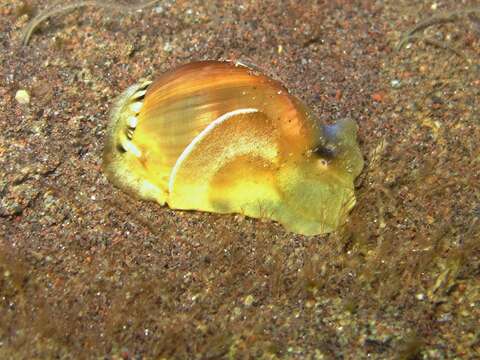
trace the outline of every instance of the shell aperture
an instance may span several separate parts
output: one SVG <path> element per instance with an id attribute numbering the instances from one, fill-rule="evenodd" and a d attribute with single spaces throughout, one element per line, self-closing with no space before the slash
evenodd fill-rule
<path id="1" fill-rule="evenodd" d="M 103 158 L 106 175 L 115 185 L 139 198 L 166 204 L 172 209 L 195 210 L 223 213 L 237 213 L 256 218 L 267 218 L 277 221 L 290 231 L 307 235 L 321 234 L 333 231 L 344 222 L 355 201 L 353 181 L 363 168 L 363 161 L 356 139 L 356 125 L 352 120 L 340 121 L 333 125 L 322 125 L 309 109 L 277 82 L 246 67 L 230 62 L 205 61 L 191 63 L 165 73 L 152 83 L 144 81 L 127 89 L 118 99 L 112 111 Z"/>

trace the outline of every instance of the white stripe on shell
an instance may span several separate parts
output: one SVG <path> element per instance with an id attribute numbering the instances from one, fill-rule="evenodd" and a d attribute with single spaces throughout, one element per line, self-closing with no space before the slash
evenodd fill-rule
<path id="1" fill-rule="evenodd" d="M 130 141 L 127 139 L 122 139 L 121 141 L 121 145 L 126 152 L 130 152 L 131 153 L 135 156 L 139 158 L 140 158 L 142 154 L 140 150 Z"/>
<path id="2" fill-rule="evenodd" d="M 179 157 L 176 162 L 171 172 L 169 180 L 169 193 L 172 193 L 175 181 L 176 176 L 182 164 L 195 148 L 196 145 L 217 127 L 226 121 L 238 115 L 253 113 L 260 111 L 254 108 L 245 108 L 243 109 L 238 109 L 224 114 L 219 117 L 212 122 L 194 138 L 184 150 Z"/>

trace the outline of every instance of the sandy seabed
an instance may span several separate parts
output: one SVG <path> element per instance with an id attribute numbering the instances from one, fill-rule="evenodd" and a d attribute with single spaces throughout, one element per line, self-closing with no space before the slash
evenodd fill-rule
<path id="1" fill-rule="evenodd" d="M 480 1 L 380 1 L 158 1 L 158 5 L 129 14 L 87 7 L 42 22 L 26 47 L 21 45 L 22 30 L 33 16 L 48 5 L 42 1 L 0 0 L 0 359 L 104 358 L 245 359 L 472 359 L 480 357 L 480 89 Z M 327 236 L 305 237 L 288 233 L 278 224 L 239 216 L 177 211 L 133 199 L 112 186 L 102 173 L 101 157 L 109 110 L 116 96 L 135 81 L 191 61 L 207 59 L 231 59 L 257 65 L 313 108 L 318 117 L 327 123 L 350 117 L 358 122 L 360 145 L 367 164 L 357 183 L 357 204 L 344 228 Z M 403 34 L 432 15 L 436 20 L 413 34 L 400 50 L 395 49 Z M 30 95 L 29 103 L 21 104 L 14 96 L 23 88 Z"/>

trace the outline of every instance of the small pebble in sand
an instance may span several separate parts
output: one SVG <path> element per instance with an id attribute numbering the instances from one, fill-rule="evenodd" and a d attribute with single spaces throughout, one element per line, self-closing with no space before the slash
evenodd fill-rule
<path id="1" fill-rule="evenodd" d="M 171 44 L 168 42 L 164 44 L 163 50 L 166 52 L 172 52 L 173 48 Z"/>
<path id="2" fill-rule="evenodd" d="M 247 306 L 251 306 L 253 304 L 255 300 L 253 296 L 252 295 L 248 295 L 244 300 L 244 305 Z"/>
<path id="3" fill-rule="evenodd" d="M 398 88 L 402 85 L 401 84 L 400 80 L 396 79 L 391 80 L 391 84 L 390 82 L 392 88 Z"/>
<path id="4" fill-rule="evenodd" d="M 30 102 L 30 96 L 28 92 L 26 90 L 22 89 L 17 91 L 15 97 L 16 101 L 20 104 L 29 104 Z"/>

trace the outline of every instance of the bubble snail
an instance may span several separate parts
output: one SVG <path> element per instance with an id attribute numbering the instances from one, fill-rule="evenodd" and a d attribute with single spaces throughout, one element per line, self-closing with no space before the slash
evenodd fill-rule
<path id="1" fill-rule="evenodd" d="M 130 87 L 119 97 L 111 113 L 103 159 L 105 173 L 113 184 L 137 198 L 156 201 L 173 209 L 196 210 L 218 213 L 236 213 L 255 218 L 265 218 L 277 221 L 290 231 L 306 235 L 313 235 L 331 232 L 344 223 L 347 215 L 355 203 L 354 180 L 362 170 L 363 160 L 356 138 L 357 126 L 353 120 L 342 120 L 333 125 L 323 125 L 301 101 L 290 94 L 280 83 L 241 64 L 224 61 L 203 61 L 188 64 L 162 74 L 153 82 L 144 81 Z"/>

